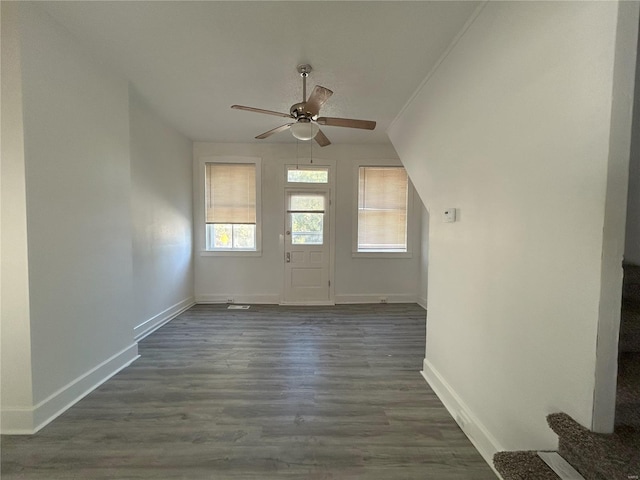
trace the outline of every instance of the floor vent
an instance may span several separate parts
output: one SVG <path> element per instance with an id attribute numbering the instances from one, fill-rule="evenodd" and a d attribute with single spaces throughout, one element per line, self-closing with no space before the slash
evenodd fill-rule
<path id="1" fill-rule="evenodd" d="M 245 310 L 249 309 L 251 307 L 248 305 L 230 305 L 229 304 L 228 309 L 232 309 Z"/>

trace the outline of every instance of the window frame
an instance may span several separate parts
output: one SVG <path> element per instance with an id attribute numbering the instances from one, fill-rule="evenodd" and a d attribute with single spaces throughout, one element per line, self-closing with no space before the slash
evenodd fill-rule
<path id="1" fill-rule="evenodd" d="M 199 249 L 201 256 L 222 256 L 253 257 L 262 256 L 262 159 L 258 157 L 230 156 L 205 156 L 199 158 L 197 198 L 198 210 L 194 212 L 197 217 Z M 256 194 L 256 227 L 255 250 L 243 249 L 207 249 L 207 244 L 206 231 L 207 227 L 206 218 L 206 165 L 211 163 L 226 164 L 253 164 L 255 168 Z"/>
<path id="2" fill-rule="evenodd" d="M 405 252 L 382 251 L 358 251 L 358 244 L 359 212 L 359 190 L 360 186 L 359 177 L 359 172 L 360 168 L 372 167 L 373 168 L 404 168 L 404 166 L 396 161 L 385 161 L 380 163 L 376 162 L 371 162 L 354 165 L 353 172 L 353 205 L 352 214 L 353 218 L 352 227 L 352 258 L 412 258 L 414 229 L 415 228 L 413 220 L 414 214 L 414 188 L 407 174 L 407 187 L 406 236 L 407 246 Z"/>

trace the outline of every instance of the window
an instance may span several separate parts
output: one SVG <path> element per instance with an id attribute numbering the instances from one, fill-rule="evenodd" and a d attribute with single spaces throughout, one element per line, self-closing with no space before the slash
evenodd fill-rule
<path id="1" fill-rule="evenodd" d="M 372 167 L 359 167 L 357 237 L 357 252 L 383 252 L 392 253 L 399 252 L 404 253 L 408 252 L 407 243 L 408 190 L 408 179 L 405 169 L 401 167 Z"/>
<path id="2" fill-rule="evenodd" d="M 206 243 L 206 250 L 217 251 L 257 251 L 256 179 L 256 163 L 205 163 Z"/>
<path id="3" fill-rule="evenodd" d="M 293 166 L 287 166 L 287 183 L 328 183 L 329 179 L 329 169 L 325 167 L 314 168 Z"/>

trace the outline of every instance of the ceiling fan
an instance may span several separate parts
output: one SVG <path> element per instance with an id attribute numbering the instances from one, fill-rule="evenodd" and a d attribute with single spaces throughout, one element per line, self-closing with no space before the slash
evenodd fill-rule
<path id="1" fill-rule="evenodd" d="M 259 135 L 254 138 L 259 139 L 264 139 L 274 134 L 289 130 L 298 140 L 308 140 L 315 139 L 318 144 L 323 147 L 332 144 L 320 129 L 319 125 L 355 128 L 369 130 L 373 130 L 376 125 L 375 121 L 328 117 L 319 117 L 319 110 L 334 92 L 324 87 L 316 85 L 307 100 L 306 91 L 306 80 L 313 67 L 307 64 L 302 64 L 297 67 L 303 82 L 303 101 L 292 105 L 288 114 L 274 111 L 239 105 L 232 105 L 231 108 L 241 110 L 278 116 L 294 120 L 293 122 L 282 125 Z"/>

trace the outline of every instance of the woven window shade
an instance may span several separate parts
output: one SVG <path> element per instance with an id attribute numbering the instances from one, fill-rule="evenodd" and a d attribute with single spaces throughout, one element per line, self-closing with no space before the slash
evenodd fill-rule
<path id="1" fill-rule="evenodd" d="M 359 167 L 358 238 L 358 249 L 406 249 L 407 241 L 407 207 L 408 183 L 406 171 L 401 167 Z"/>
<path id="2" fill-rule="evenodd" d="M 256 164 L 239 164 L 207 163 L 205 175 L 206 187 L 206 223 L 245 224 L 256 224 Z"/>

